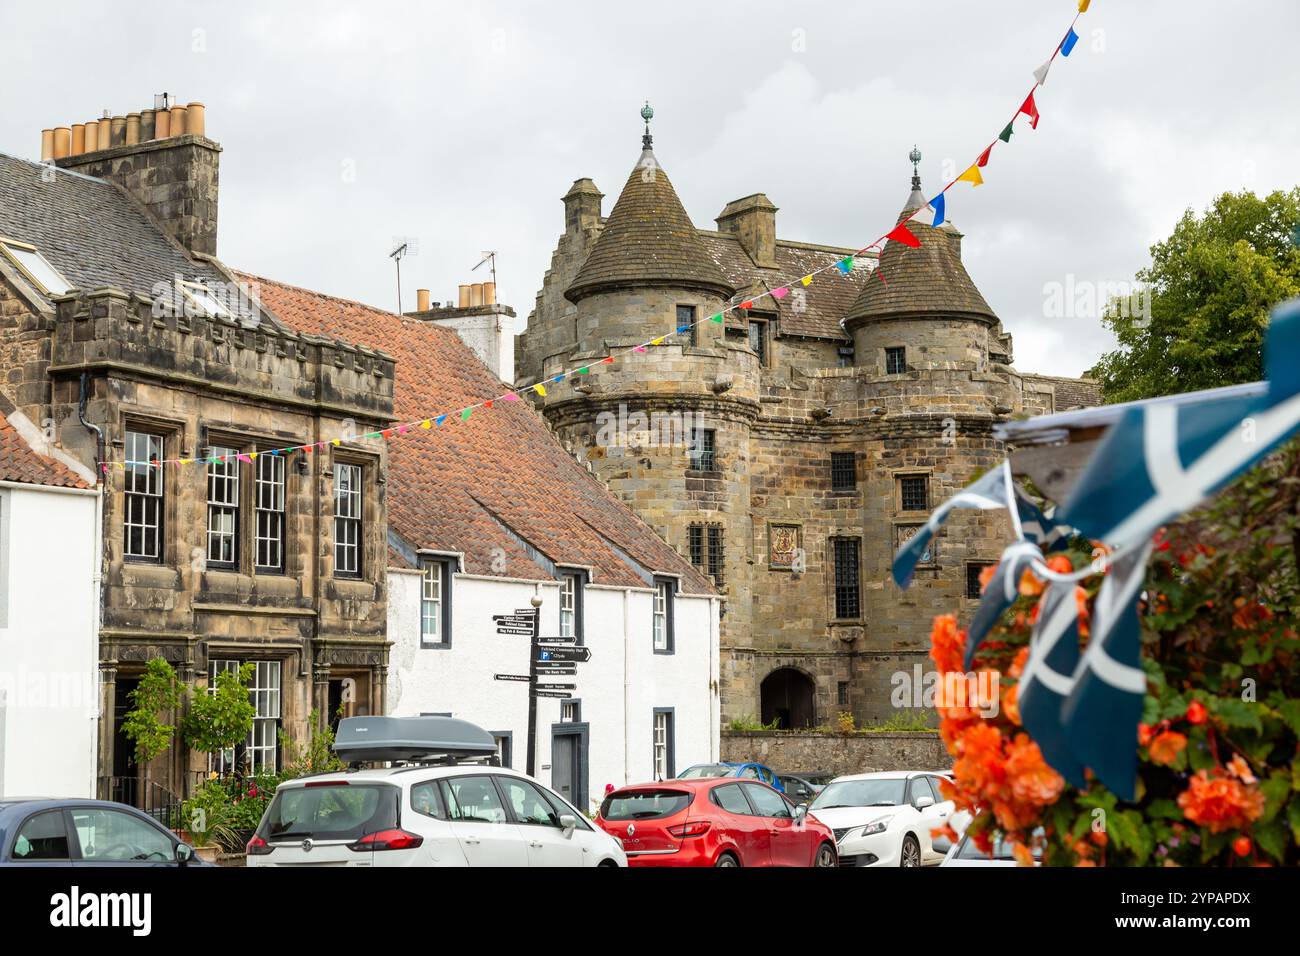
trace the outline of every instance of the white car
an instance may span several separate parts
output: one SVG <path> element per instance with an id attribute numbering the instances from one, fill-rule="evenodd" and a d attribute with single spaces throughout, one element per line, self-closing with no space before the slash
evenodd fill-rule
<path id="1" fill-rule="evenodd" d="M 941 863 L 942 867 L 975 867 L 982 866 L 1005 867 L 1014 867 L 1018 864 L 1009 845 L 1000 840 L 994 840 L 992 854 L 986 854 L 977 847 L 973 839 L 968 835 L 964 835 L 948 852 Z M 1034 866 L 1041 866 L 1042 841 L 1046 832 L 1041 828 L 1036 828 L 1031 835 L 1031 852 L 1034 858 Z"/>
<path id="2" fill-rule="evenodd" d="M 841 866 L 914 867 L 939 863 L 943 857 L 942 849 L 934 846 L 929 832 L 946 824 L 955 809 L 953 803 L 943 798 L 937 786 L 945 774 L 929 771 L 897 771 L 850 775 L 837 778 L 827 785 L 809 805 L 809 813 L 834 830 Z"/>
<path id="3" fill-rule="evenodd" d="M 428 763 L 431 754 L 487 759 L 496 749 L 491 737 L 474 725 L 449 718 L 367 717 L 342 720 L 334 749 L 341 758 L 357 762 L 411 760 L 403 766 L 327 773 L 290 780 L 280 784 L 247 848 L 247 866 L 403 866 L 614 867 L 627 865 L 625 852 L 616 839 L 590 824 L 578 810 L 553 791 L 522 773 L 482 763 Z"/>

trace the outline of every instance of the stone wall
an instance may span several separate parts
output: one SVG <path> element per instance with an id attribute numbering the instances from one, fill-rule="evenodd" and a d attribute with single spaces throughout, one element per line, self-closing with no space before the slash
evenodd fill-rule
<path id="1" fill-rule="evenodd" d="M 823 733 L 751 732 L 724 731 L 721 736 L 722 759 L 729 761 L 758 761 L 781 773 L 830 773 L 836 775 L 878 771 L 911 770 L 943 770 L 951 767 L 951 759 L 937 733 L 920 732 L 839 734 Z"/>

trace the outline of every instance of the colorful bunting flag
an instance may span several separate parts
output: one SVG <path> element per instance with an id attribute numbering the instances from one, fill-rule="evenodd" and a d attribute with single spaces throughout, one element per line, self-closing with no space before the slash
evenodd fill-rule
<path id="1" fill-rule="evenodd" d="M 933 209 L 935 214 L 932 225 L 934 227 L 940 226 L 945 220 L 945 194 L 941 192 L 931 200 L 929 204 Z"/>
<path id="2" fill-rule="evenodd" d="M 779 287 L 771 290 L 771 295 L 773 299 L 779 300 L 785 297 L 789 290 L 785 287 Z"/>
<path id="3" fill-rule="evenodd" d="M 509 392 L 503 396 L 503 400 L 508 401 L 519 401 L 520 399 L 518 395 L 514 392 Z"/>
<path id="4" fill-rule="evenodd" d="M 1038 87 L 1044 85 L 1049 70 L 1054 58 L 1053 57 L 1034 70 L 1033 74 L 1037 82 Z"/>
<path id="5" fill-rule="evenodd" d="M 887 234 L 886 238 L 890 240 L 899 242 L 904 245 L 914 248 L 920 248 L 920 241 L 917 236 L 907 229 L 905 223 L 899 223 L 896 227 Z"/>
<path id="6" fill-rule="evenodd" d="M 1005 142 L 1009 143 L 1013 133 L 1013 122 L 1009 122 L 999 136 L 999 139 Z"/>
<path id="7" fill-rule="evenodd" d="M 1029 116 L 1031 119 L 1031 128 L 1036 129 L 1040 115 L 1035 102 L 1032 90 L 1020 108 L 1019 112 Z"/>
<path id="8" fill-rule="evenodd" d="M 1079 0 L 1078 7 L 1078 12 L 1081 13 L 1087 12 L 1091 0 Z"/>
<path id="9" fill-rule="evenodd" d="M 978 157 L 976 165 L 979 167 L 985 167 L 989 161 L 993 144 L 992 144 Z"/>
<path id="10" fill-rule="evenodd" d="M 835 263 L 835 268 L 840 271 L 841 274 L 848 274 L 853 269 L 854 263 L 854 257 L 849 256 Z"/>
<path id="11" fill-rule="evenodd" d="M 710 321 L 714 322 L 718 324 L 722 324 L 723 320 L 723 313 L 718 313 L 710 317 Z M 644 351 L 644 347 L 638 346 L 637 349 L 639 351 Z"/>
<path id="12" fill-rule="evenodd" d="M 472 413 L 472 406 L 468 406 L 463 409 L 460 417 L 462 421 L 467 421 Z"/>
<path id="13" fill-rule="evenodd" d="M 740 304 L 739 308 L 743 310 L 750 310 L 753 308 L 753 304 L 752 300 L 748 300 L 750 301 L 745 301 Z"/>
<path id="14" fill-rule="evenodd" d="M 432 419 L 425 419 L 421 424 L 421 428 L 425 430 L 430 430 L 432 427 Z"/>
<path id="15" fill-rule="evenodd" d="M 802 277 L 800 281 L 802 285 L 806 287 L 810 285 L 813 279 L 813 275 L 807 275 Z"/>
<path id="16" fill-rule="evenodd" d="M 1060 48 L 1062 56 L 1068 57 L 1073 49 L 1079 38 L 1072 26 L 1067 35 Z"/>
<path id="17" fill-rule="evenodd" d="M 435 420 L 436 425 L 441 426 L 447 417 L 448 415 L 445 414 L 438 416 Z"/>
<path id="18" fill-rule="evenodd" d="M 957 181 L 966 181 L 971 183 L 975 186 L 981 185 L 984 182 L 978 166 L 974 164 L 957 177 Z"/>

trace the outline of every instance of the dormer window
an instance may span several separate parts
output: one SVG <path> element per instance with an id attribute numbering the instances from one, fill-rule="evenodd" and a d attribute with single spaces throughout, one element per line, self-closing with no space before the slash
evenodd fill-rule
<path id="1" fill-rule="evenodd" d="M 230 311 L 220 300 L 214 292 L 201 282 L 178 280 L 177 285 L 183 299 L 185 311 L 188 315 L 227 318 L 231 317 Z"/>
<path id="2" fill-rule="evenodd" d="M 0 238 L 0 249 L 11 263 L 16 266 L 26 279 L 33 283 L 39 290 L 47 295 L 56 296 L 65 294 L 72 289 L 72 285 L 54 268 L 35 246 L 15 240 Z"/>

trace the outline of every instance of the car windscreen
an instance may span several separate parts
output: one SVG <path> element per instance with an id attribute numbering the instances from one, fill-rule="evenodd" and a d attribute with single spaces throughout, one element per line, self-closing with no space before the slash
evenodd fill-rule
<path id="1" fill-rule="evenodd" d="M 606 797 L 602 804 L 600 814 L 604 820 L 611 821 L 652 819 L 672 816 L 684 810 L 691 803 L 692 793 L 685 791 L 663 789 L 616 792 Z"/>
<path id="2" fill-rule="evenodd" d="M 726 777 L 732 775 L 737 768 L 721 764 L 699 765 L 690 767 L 678 774 L 678 779 L 684 779 L 718 777 Z"/>
<path id="3" fill-rule="evenodd" d="M 876 778 L 874 779 L 848 780 L 830 783 L 818 794 L 809 807 L 810 811 L 843 807 L 893 806 L 902 804 L 906 781 L 901 778 Z"/>
<path id="4" fill-rule="evenodd" d="M 966 835 L 953 857 L 960 859 L 1011 861 L 1015 859 L 1012 845 L 999 839 L 993 839 L 993 852 L 991 856 L 980 849 L 972 837 Z M 1042 856 L 1042 841 L 1045 831 L 1041 828 L 1036 828 L 1031 834 L 1031 852 L 1035 860 L 1040 860 Z"/>
<path id="5" fill-rule="evenodd" d="M 355 840 L 368 834 L 398 827 L 400 788 L 386 784 L 359 784 L 340 782 L 280 788 L 276 793 L 257 830 L 257 836 L 268 842 L 310 838 L 315 841 L 332 840 Z"/>

